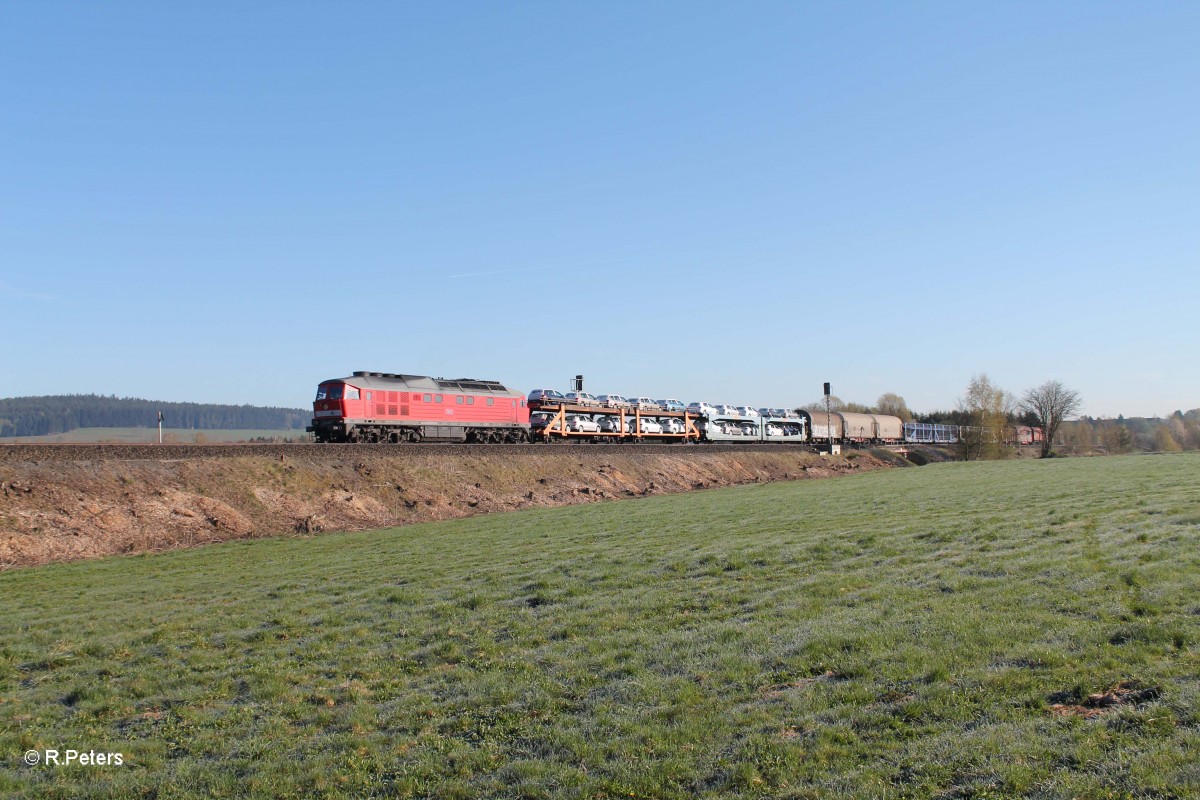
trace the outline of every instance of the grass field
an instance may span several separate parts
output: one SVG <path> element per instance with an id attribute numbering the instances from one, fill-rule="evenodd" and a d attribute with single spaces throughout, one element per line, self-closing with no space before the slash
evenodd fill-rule
<path id="1" fill-rule="evenodd" d="M 45 567 L 0 574 L 0 795 L 36 797 L 550 797 L 1177 798 L 1200 796 L 1200 454 L 934 465 L 837 479 L 782 483 L 491 516 L 370 533 L 234 543 L 160 555 Z M 123 767 L 25 767 L 20 755 L 34 747 L 122 752 Z"/>
<path id="2" fill-rule="evenodd" d="M 142 443 L 158 441 L 158 428 L 82 428 L 60 434 L 26 437 L 0 437 L 0 443 L 34 444 L 41 443 Z M 198 433 L 203 441 L 214 443 L 248 441 L 255 438 L 269 438 L 296 439 L 307 436 L 303 430 L 261 430 L 225 429 L 202 430 L 173 428 L 163 428 L 164 440 L 186 444 L 196 442 Z"/>

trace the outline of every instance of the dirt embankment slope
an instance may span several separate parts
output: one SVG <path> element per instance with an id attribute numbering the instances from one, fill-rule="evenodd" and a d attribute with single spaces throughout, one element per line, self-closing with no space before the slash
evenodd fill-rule
<path id="1" fill-rule="evenodd" d="M 369 529 L 540 506 L 555 506 L 766 481 L 821 477 L 860 472 L 904 462 L 883 452 L 855 452 L 834 458 L 799 452 L 748 452 L 690 449 L 670 454 L 619 454 L 581 447 L 562 447 L 516 457 L 409 452 L 402 455 L 201 458 L 181 460 L 127 460 L 7 461 L 0 464 L 0 569 L 116 554 L 163 550 L 242 538 Z"/>

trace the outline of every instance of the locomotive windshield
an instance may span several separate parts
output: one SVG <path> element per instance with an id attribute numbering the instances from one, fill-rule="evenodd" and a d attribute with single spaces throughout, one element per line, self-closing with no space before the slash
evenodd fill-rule
<path id="1" fill-rule="evenodd" d="M 324 400 L 356 400 L 360 399 L 360 390 L 356 387 L 340 383 L 334 384 L 324 384 L 319 386 L 317 392 L 315 400 L 319 401 Z"/>
<path id="2" fill-rule="evenodd" d="M 323 400 L 338 400 L 342 399 L 343 395 L 344 384 L 337 384 L 319 385 L 315 399 L 318 401 Z"/>

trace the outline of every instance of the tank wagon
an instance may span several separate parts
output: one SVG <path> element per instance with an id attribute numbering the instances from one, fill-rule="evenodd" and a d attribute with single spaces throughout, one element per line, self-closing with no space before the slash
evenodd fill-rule
<path id="1" fill-rule="evenodd" d="M 491 380 L 431 378 L 427 376 L 357 371 L 350 376 L 325 380 L 319 384 L 314 405 L 313 423 L 308 429 L 318 442 L 523 442 L 529 440 L 529 411 L 524 394 Z"/>

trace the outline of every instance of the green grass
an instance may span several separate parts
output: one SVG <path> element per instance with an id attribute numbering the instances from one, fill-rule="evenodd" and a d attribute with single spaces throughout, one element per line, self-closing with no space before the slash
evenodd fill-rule
<path id="1" fill-rule="evenodd" d="M 120 428 L 81 428 L 59 434 L 23 437 L 0 437 L 0 443 L 32 444 L 49 443 L 141 443 L 158 441 L 158 428 L 138 427 Z M 163 428 L 164 440 L 185 444 L 194 443 L 198 434 L 211 443 L 248 441 L 254 438 L 276 438 L 294 439 L 306 436 L 303 430 L 237 429 L 219 429 L 207 430 Z"/>
<path id="2" fill-rule="evenodd" d="M 493 516 L 369 533 L 233 543 L 161 555 L 52 566 L 0 575 L 0 795 L 39 797 L 581 797 L 1178 798 L 1200 795 L 1200 480 L 1200 454 L 934 465 L 831 480 L 784 483 Z M 25 749 L 49 747 L 122 751 L 125 767 L 26 768 L 19 763 Z M 1121 682 L 1154 691 L 1143 705 L 1120 707 L 1093 719 L 1050 713 Z"/>

